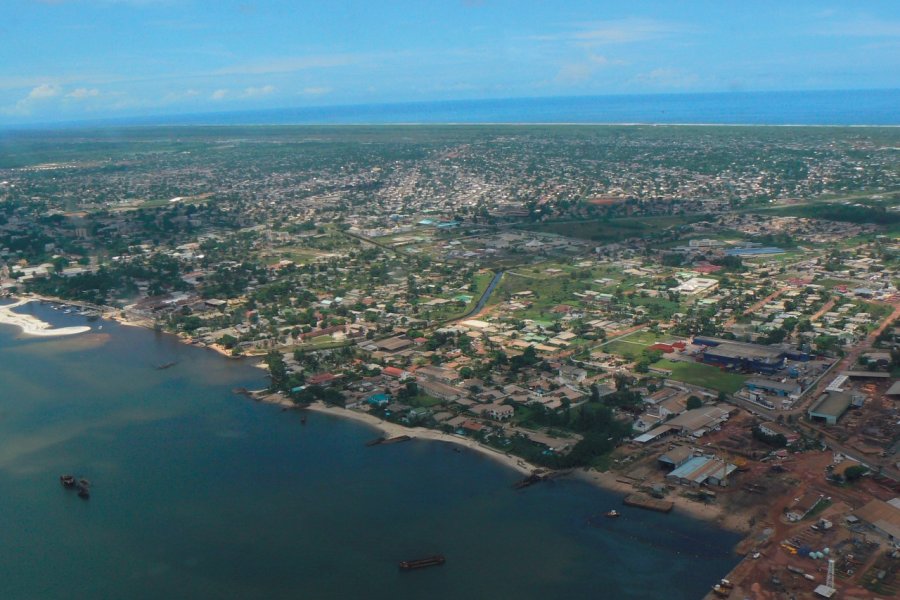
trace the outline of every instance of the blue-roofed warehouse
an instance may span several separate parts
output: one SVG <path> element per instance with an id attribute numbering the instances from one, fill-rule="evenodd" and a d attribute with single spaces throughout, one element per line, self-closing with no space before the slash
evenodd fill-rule
<path id="1" fill-rule="evenodd" d="M 784 368 L 786 351 L 780 348 L 700 336 L 694 336 L 693 344 L 705 346 L 702 355 L 702 359 L 705 363 L 730 369 L 756 372 L 768 375 L 772 375 Z"/>
<path id="2" fill-rule="evenodd" d="M 666 479 L 680 484 L 695 487 L 705 484 L 713 486 L 727 486 L 728 476 L 738 468 L 734 465 L 722 460 L 707 456 L 695 456 L 671 472 L 666 475 Z"/>

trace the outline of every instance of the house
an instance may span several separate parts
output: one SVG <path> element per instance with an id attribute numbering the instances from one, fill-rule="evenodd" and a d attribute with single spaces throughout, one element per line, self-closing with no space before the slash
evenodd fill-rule
<path id="1" fill-rule="evenodd" d="M 382 369 L 382 374 L 391 377 L 402 380 L 403 379 L 410 377 L 410 374 L 406 371 L 396 367 L 389 366 Z"/>
<path id="2" fill-rule="evenodd" d="M 442 367 L 428 365 L 420 367 L 415 371 L 417 378 L 423 377 L 433 381 L 448 384 L 452 384 L 460 381 L 460 376 L 455 370 Z"/>
<path id="3" fill-rule="evenodd" d="M 425 393 L 435 398 L 446 401 L 451 402 L 455 401 L 462 397 L 464 394 L 460 389 L 440 382 L 427 380 L 419 380 L 418 385 Z"/>
<path id="4" fill-rule="evenodd" d="M 322 373 L 309 377 L 306 382 L 310 385 L 327 386 L 334 382 L 339 376 L 331 373 Z"/>
<path id="5" fill-rule="evenodd" d="M 423 407 L 418 407 L 410 410 L 407 415 L 406 420 L 410 423 L 418 423 L 423 421 L 429 417 L 433 413 L 430 409 Z"/>
<path id="6" fill-rule="evenodd" d="M 387 394 L 383 393 L 377 393 L 370 396 L 366 399 L 366 402 L 371 405 L 379 407 L 386 406 L 390 402 L 390 398 Z"/>
<path id="7" fill-rule="evenodd" d="M 477 409 L 480 414 L 495 420 L 501 421 L 510 419 L 514 414 L 514 410 L 512 406 L 500 404 L 491 404 L 489 405 L 482 406 Z"/>

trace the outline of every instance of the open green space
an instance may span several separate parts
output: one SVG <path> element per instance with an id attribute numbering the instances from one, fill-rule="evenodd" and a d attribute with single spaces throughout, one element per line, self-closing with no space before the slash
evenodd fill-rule
<path id="1" fill-rule="evenodd" d="M 716 367 L 699 363 L 689 362 L 680 362 L 664 359 L 654 363 L 653 367 L 671 370 L 671 379 L 728 393 L 735 393 L 742 387 L 748 376 L 724 371 Z"/>
<path id="2" fill-rule="evenodd" d="M 652 216 L 654 217 L 603 219 L 582 221 L 549 221 L 530 224 L 524 227 L 532 231 L 555 234 L 594 241 L 614 242 L 632 237 L 647 237 L 673 226 L 683 225 L 700 219 L 700 216 Z"/>

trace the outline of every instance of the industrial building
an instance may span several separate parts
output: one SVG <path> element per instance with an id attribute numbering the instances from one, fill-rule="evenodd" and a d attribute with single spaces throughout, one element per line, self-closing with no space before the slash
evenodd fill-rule
<path id="1" fill-rule="evenodd" d="M 705 484 L 713 486 L 727 486 L 727 477 L 737 469 L 736 465 L 731 464 L 717 458 L 708 456 L 694 456 L 665 476 L 667 480 L 683 485 L 688 485 L 692 487 L 697 487 Z"/>
<path id="2" fill-rule="evenodd" d="M 885 538 L 894 545 L 900 546 L 900 498 L 895 498 L 887 502 L 874 499 L 855 512 L 855 516 L 864 522 L 877 534 Z"/>
<path id="3" fill-rule="evenodd" d="M 768 375 L 772 375 L 784 368 L 786 352 L 780 348 L 700 336 L 694 336 L 693 344 L 704 346 L 702 357 L 703 362 L 713 365 L 735 370 L 750 371 Z"/>
<path id="4" fill-rule="evenodd" d="M 755 377 L 749 379 L 745 382 L 745 386 L 752 391 L 760 391 L 775 394 L 782 397 L 792 395 L 798 395 L 801 391 L 801 385 L 795 381 L 780 381 Z"/>
<path id="5" fill-rule="evenodd" d="M 828 391 L 820 396 L 818 400 L 812 405 L 808 411 L 808 415 L 811 420 L 816 420 L 823 421 L 829 425 L 835 425 L 840 417 L 846 412 L 851 405 L 853 399 L 851 393 L 840 391 Z"/>

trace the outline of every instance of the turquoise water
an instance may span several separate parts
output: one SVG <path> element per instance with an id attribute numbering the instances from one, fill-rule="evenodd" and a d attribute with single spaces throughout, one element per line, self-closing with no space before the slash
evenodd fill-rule
<path id="1" fill-rule="evenodd" d="M 231 393 L 231 388 L 264 386 L 263 372 L 246 363 L 230 361 L 211 352 L 182 345 L 169 336 L 97 321 L 92 332 L 68 338 L 21 339 L 15 329 L 0 325 L 0 578 L 3 598 L 523 598 L 698 598 L 738 561 L 731 551 L 738 537 L 676 514 L 664 515 L 620 507 L 620 497 L 572 480 L 512 490 L 518 475 L 474 453 L 423 441 L 369 448 L 363 444 L 377 434 L 363 425 L 313 413 L 303 427 L 298 413 L 254 403 Z M 57 476 L 67 471 L 90 478 L 93 498 L 86 502 L 60 487 Z M 409 573 L 398 572 L 396 562 L 438 552 L 447 555 L 446 566 Z M 23 309 L 61 325 L 83 324 L 85 319 L 33 304 Z M 624 512 L 620 520 L 592 519 L 613 506 Z M 159 372 L 153 366 L 175 360 L 179 364 Z"/>

